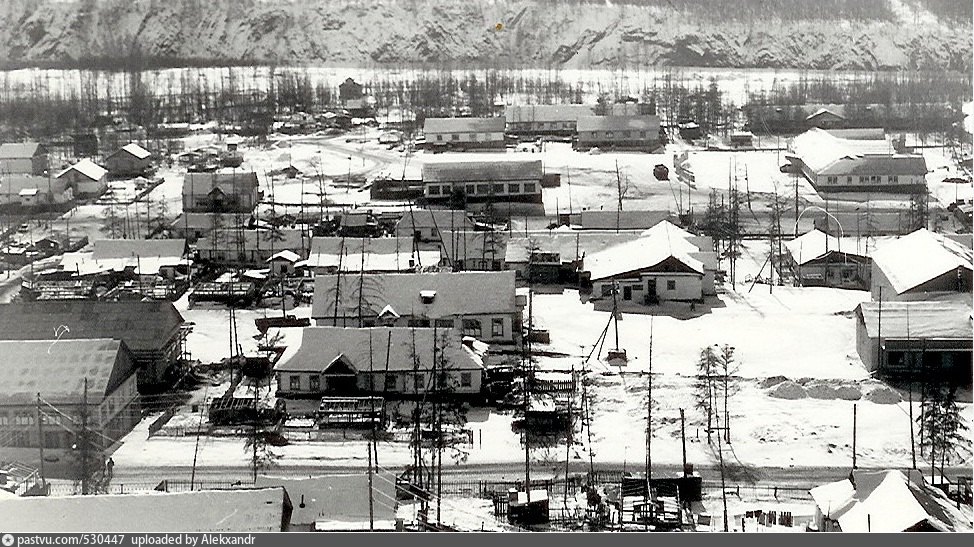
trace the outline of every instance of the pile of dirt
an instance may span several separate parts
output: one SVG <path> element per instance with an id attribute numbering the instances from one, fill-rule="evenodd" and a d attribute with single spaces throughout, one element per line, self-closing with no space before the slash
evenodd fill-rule
<path id="1" fill-rule="evenodd" d="M 831 400 L 837 397 L 836 391 L 833 386 L 823 382 L 816 382 L 805 386 L 807 394 L 810 398 Z"/>
<path id="2" fill-rule="evenodd" d="M 835 393 L 838 399 L 853 401 L 858 400 L 863 396 L 859 388 L 855 386 L 843 385 L 836 388 Z"/>
<path id="3" fill-rule="evenodd" d="M 902 402 L 902 397 L 897 392 L 886 386 L 881 386 L 871 390 L 865 394 L 865 399 L 876 404 L 896 404 Z"/>
<path id="4" fill-rule="evenodd" d="M 784 381 L 776 385 L 768 391 L 769 396 L 776 398 L 791 400 L 807 398 L 808 394 L 803 386 L 791 381 Z"/>
<path id="5" fill-rule="evenodd" d="M 787 377 L 778 375 L 780 376 L 775 376 L 769 377 L 765 379 L 760 382 L 760 388 L 770 388 L 781 383 L 789 380 Z"/>

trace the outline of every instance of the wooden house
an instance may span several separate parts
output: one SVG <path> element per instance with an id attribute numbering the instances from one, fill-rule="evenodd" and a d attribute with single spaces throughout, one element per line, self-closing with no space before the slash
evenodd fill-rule
<path id="1" fill-rule="evenodd" d="M 330 474 L 307 478 L 286 478 L 258 476 L 255 484 L 257 488 L 282 487 L 288 492 L 294 507 L 286 531 L 291 532 L 323 531 L 328 532 L 353 532 L 370 530 L 370 515 L 374 531 L 394 531 L 396 527 L 396 509 L 385 500 L 395 500 L 395 474 L 376 470 L 371 485 L 367 473 Z"/>
<path id="2" fill-rule="evenodd" d="M 658 116 L 588 116 L 579 118 L 577 124 L 577 135 L 576 148 L 583 150 L 595 148 L 634 150 L 649 152 L 659 147 L 662 142 L 660 131 L 660 122 Z"/>
<path id="3" fill-rule="evenodd" d="M 5 446 L 20 448 L 38 447 L 41 434 L 44 448 L 63 457 L 67 456 L 76 440 L 71 421 L 62 424 L 62 420 L 72 420 L 86 412 L 89 417 L 88 424 L 96 434 L 96 445 L 103 448 L 128 433 L 141 419 L 136 378 L 136 362 L 124 343 L 111 338 L 73 339 L 59 339 L 55 331 L 44 333 L 46 339 L 0 340 L 0 355 L 4 355 L 4 372 L 0 377 L 0 434 L 5 440 Z M 60 416 L 45 411 L 44 424 L 36 425 L 38 396 L 64 414 Z"/>
<path id="4" fill-rule="evenodd" d="M 869 290 L 872 264 L 869 255 L 869 241 L 852 238 L 840 238 L 814 229 L 784 244 L 788 254 L 788 265 L 792 275 L 800 286 L 822 286 L 862 290 Z"/>
<path id="5" fill-rule="evenodd" d="M 471 336 L 484 342 L 513 343 L 520 338 L 521 324 L 521 307 L 516 296 L 514 272 L 460 272 L 452 273 L 377 274 L 316 276 L 312 313 L 312 318 L 318 326 L 358 326 L 360 317 L 362 326 L 386 326 L 455 328 L 464 336 Z"/>
<path id="6" fill-rule="evenodd" d="M 291 251 L 303 258 L 307 256 L 311 238 L 301 229 L 257 230 L 238 228 L 223 228 L 214 230 L 197 241 L 197 251 L 199 259 L 212 263 L 263 266 L 274 255 L 281 251 Z"/>
<path id="7" fill-rule="evenodd" d="M 304 265 L 318 275 L 332 274 L 339 271 L 355 273 L 359 272 L 372 273 L 397 273 L 414 272 L 437 266 L 442 258 L 437 249 L 417 249 L 413 238 L 397 237 L 367 238 L 317 237 L 311 239 L 310 253 Z"/>
<path id="8" fill-rule="evenodd" d="M 289 358 L 282 359 L 275 367 L 279 397 L 312 397 L 380 394 L 387 398 L 405 398 L 426 396 L 436 388 L 455 397 L 477 397 L 480 393 L 484 368 L 481 357 L 462 341 L 460 333 L 452 329 L 417 328 L 369 328 L 309 327 L 303 329 L 300 349 Z M 438 388 L 432 381 L 433 368 L 446 373 Z"/>
<path id="9" fill-rule="evenodd" d="M 171 375 L 183 354 L 186 333 L 183 318 L 170 301 L 38 301 L 0 304 L 0 340 L 47 340 L 57 337 L 62 340 L 83 340 L 109 338 L 121 340 L 131 352 L 138 371 L 138 385 L 140 392 L 150 392 L 166 385 L 173 379 Z"/>
<path id="10" fill-rule="evenodd" d="M 432 204 L 501 203 L 509 202 L 522 203 L 542 203 L 542 180 L 545 174 L 541 160 L 500 160 L 502 161 L 426 162 L 423 167 L 424 198 L 426 202 Z"/>
<path id="11" fill-rule="evenodd" d="M 395 232 L 397 237 L 413 238 L 423 248 L 439 248 L 442 243 L 442 232 L 449 231 L 471 231 L 485 228 L 473 221 L 465 211 L 459 210 L 409 208 L 403 215 L 396 225 Z"/>
<path id="12" fill-rule="evenodd" d="M 505 108 L 506 129 L 509 134 L 521 136 L 547 135 L 564 136 L 573 136 L 576 134 L 578 118 L 595 115 L 595 105 L 575 104 L 557 104 L 555 105 L 537 105 L 509 106 Z"/>
<path id="13" fill-rule="evenodd" d="M 8 174 L 0 176 L 0 204 L 4 205 L 9 204 L 19 205 L 23 207 L 33 207 L 67 203 L 72 201 L 74 197 L 73 189 L 67 185 L 64 180 L 47 176 L 38 176 L 26 174 Z"/>
<path id="14" fill-rule="evenodd" d="M 144 175 L 152 168 L 151 152 L 136 143 L 129 143 L 105 158 L 105 164 L 110 175 L 118 177 L 131 177 Z"/>
<path id="15" fill-rule="evenodd" d="M 972 251 L 969 237 L 964 244 L 952 238 L 921 229 L 910 234 L 887 242 L 877 248 L 871 255 L 872 263 L 870 289 L 873 300 L 922 300 L 938 294 L 962 293 L 970 297 L 972 290 Z"/>
<path id="16" fill-rule="evenodd" d="M 22 143 L 8 143 L 0 144 L 0 175 L 15 174 L 20 174 L 40 176 L 45 175 L 50 167 L 47 147 L 36 142 L 24 142 Z"/>
<path id="17" fill-rule="evenodd" d="M 504 269 L 515 271 L 518 278 L 528 280 L 533 283 L 563 284 L 578 285 L 579 273 L 583 268 L 585 257 L 610 247 L 631 241 L 639 237 L 640 232 L 630 230 L 618 233 L 613 231 L 577 230 L 570 231 L 546 230 L 512 235 L 505 248 Z"/>
<path id="18" fill-rule="evenodd" d="M 86 158 L 56 174 L 56 178 L 63 181 L 64 185 L 73 189 L 74 196 L 82 199 L 100 196 L 108 188 L 107 179 L 107 170 L 103 167 Z"/>
<path id="19" fill-rule="evenodd" d="M 251 213 L 262 197 L 256 172 L 235 172 L 187 173 L 184 179 L 182 195 L 184 212 L 239 213 Z"/>
<path id="20" fill-rule="evenodd" d="M 445 149 L 456 150 L 483 149 L 490 149 L 505 148 L 505 120 L 502 116 L 493 118 L 425 118 L 423 131 L 426 147 L 433 150 Z"/>

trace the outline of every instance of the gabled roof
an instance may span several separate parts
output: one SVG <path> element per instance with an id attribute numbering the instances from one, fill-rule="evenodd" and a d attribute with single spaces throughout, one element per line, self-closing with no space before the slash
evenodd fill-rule
<path id="1" fill-rule="evenodd" d="M 101 338 L 78 340 L 64 339 L 58 340 L 56 332 L 45 333 L 47 340 L 0 340 L 0 353 L 3 357 L 0 363 L 0 402 L 33 401 L 39 392 L 45 400 L 76 403 L 83 399 L 86 379 L 89 404 L 96 404 L 109 395 L 135 372 L 128 350 L 121 341 L 108 338 Z"/>
<path id="2" fill-rule="evenodd" d="M 123 152 L 127 153 L 138 159 L 145 159 L 152 155 L 150 152 L 136 143 L 129 143 L 110 155 L 109 157 L 113 157 Z"/>
<path id="3" fill-rule="evenodd" d="M 56 175 L 57 179 L 72 171 L 76 172 L 94 181 L 100 180 L 108 173 L 107 169 L 96 164 L 88 158 L 86 158 L 73 165 L 63 170 Z"/>
<path id="4" fill-rule="evenodd" d="M 585 258 L 584 269 L 590 273 L 592 281 L 609 278 L 628 273 L 651 268 L 660 264 L 670 258 L 677 260 L 691 270 L 701 275 L 708 269 L 714 269 L 716 261 L 711 248 L 705 249 L 695 242 L 696 236 L 666 221 L 642 233 L 639 238 L 610 247 Z"/>
<path id="5" fill-rule="evenodd" d="M 128 258 L 138 256 L 145 258 L 154 257 L 179 259 L 186 253 L 186 239 L 102 239 L 92 242 L 92 258 L 96 260 L 120 258 Z"/>
<path id="6" fill-rule="evenodd" d="M 44 153 L 44 146 L 36 142 L 23 142 L 21 143 L 8 143 L 0 144 L 0 160 L 21 159 L 31 158 L 40 153 Z"/>
<path id="7" fill-rule="evenodd" d="M 507 232 L 495 231 L 441 231 L 442 250 L 443 258 L 449 261 L 486 259 L 487 260 L 501 260 L 505 257 L 508 237 Z"/>
<path id="8" fill-rule="evenodd" d="M 0 514 L 4 514 L 4 531 L 18 533 L 56 532 L 63 533 L 235 533 L 280 532 L 287 523 L 286 515 L 291 511 L 292 503 L 285 488 L 273 488 L 199 491 L 175 493 L 160 492 L 87 496 L 45 497 L 25 497 L 0 501 Z"/>
<path id="9" fill-rule="evenodd" d="M 120 339 L 134 352 L 159 350 L 173 336 L 184 321 L 172 302 L 164 301 L 48 301 L 37 301 L 6 304 L 0 304 L 0 340 L 48 340 L 59 331 L 61 340 L 107 338 Z"/>
<path id="10" fill-rule="evenodd" d="M 515 271 L 501 271 L 497 272 L 467 272 L 392 274 L 367 274 L 363 276 L 352 276 L 318 275 L 315 279 L 315 290 L 312 309 L 312 318 L 329 318 L 335 316 L 336 277 L 340 277 L 338 292 L 339 300 L 338 305 L 339 317 L 357 317 L 359 313 L 359 286 L 363 287 L 364 294 L 362 306 L 363 315 L 374 316 L 389 304 L 399 315 L 435 318 L 474 314 L 513 313 L 517 311 L 515 300 Z M 431 304 L 424 304 L 420 298 L 420 291 L 435 290 L 436 296 Z"/>
<path id="11" fill-rule="evenodd" d="M 932 301 L 900 301 L 864 302 L 857 307 L 856 312 L 863 322 L 867 336 L 871 338 L 877 338 L 881 335 L 885 339 L 937 339 L 972 340 L 972 328 L 970 295 L 965 295 L 964 300 Z M 882 322 L 880 326 L 880 314 Z"/>
<path id="12" fill-rule="evenodd" d="M 514 105 L 505 107 L 505 117 L 507 123 L 534 123 L 565 122 L 575 122 L 581 117 L 594 115 L 596 105 L 576 104 L 560 104 L 556 105 L 526 105 L 520 106 Z"/>
<path id="13" fill-rule="evenodd" d="M 254 486 L 261 487 L 285 487 L 293 504 L 292 525 L 313 524 L 317 519 L 350 524 L 364 522 L 367 527 L 370 516 L 369 497 L 369 479 L 366 473 L 349 473 L 307 478 L 282 478 L 258 476 Z M 395 477 L 393 473 L 378 471 L 372 482 L 373 499 L 383 501 L 372 504 L 373 518 L 377 521 L 395 521 L 395 512 L 388 500 L 395 500 Z"/>
<path id="14" fill-rule="evenodd" d="M 130 268 L 135 273 L 145 275 L 158 275 L 160 268 L 177 266 L 188 263 L 184 257 L 187 243 L 182 239 L 145 240 L 140 239 L 123 239 L 119 240 L 96 240 L 89 252 L 64 253 L 60 262 L 61 269 L 81 275 L 89 275 L 114 271 L 119 272 Z"/>
<path id="15" fill-rule="evenodd" d="M 340 359 L 348 363 L 359 373 L 382 372 L 387 369 L 386 356 L 388 348 L 388 371 L 412 371 L 416 366 L 421 370 L 431 370 L 433 363 L 434 331 L 436 331 L 437 354 L 442 351 L 449 368 L 468 370 L 483 368 L 482 360 L 469 348 L 463 344 L 460 334 L 453 329 L 385 327 L 363 328 L 348 328 L 340 327 L 307 327 L 302 330 L 302 338 L 299 350 L 288 358 L 282 359 L 275 367 L 275 371 L 287 371 L 324 373 L 331 364 Z M 413 347 L 419 360 L 418 365 L 413 365 Z"/>
<path id="16" fill-rule="evenodd" d="M 540 180 L 544 173 L 541 160 L 501 160 L 499 161 L 432 161 L 424 164 L 422 173 L 423 183 L 454 182 L 512 181 L 533 180 Z"/>
<path id="17" fill-rule="evenodd" d="M 810 492 L 819 509 L 826 517 L 837 521 L 842 531 L 848 533 L 876 532 L 885 533 L 906 531 L 924 522 L 933 529 L 946 532 L 971 530 L 967 519 L 941 491 L 926 484 L 919 471 L 910 469 L 906 474 L 898 470 L 866 471 L 857 470 L 853 472 L 854 482 L 846 479 L 814 488 Z"/>
<path id="18" fill-rule="evenodd" d="M 839 252 L 849 255 L 869 257 L 868 240 L 857 242 L 856 238 L 845 237 L 841 238 L 826 234 L 818 229 L 814 229 L 795 239 L 785 242 L 785 246 L 796 263 L 803 265 L 822 257 L 829 252 Z"/>
<path id="19" fill-rule="evenodd" d="M 260 185 L 259 184 L 256 172 L 242 172 L 186 173 L 183 184 L 183 195 L 207 195 L 214 188 L 218 188 L 228 195 L 249 194 Z"/>
<path id="20" fill-rule="evenodd" d="M 865 138 L 842 138 L 840 132 L 831 132 L 821 129 L 815 128 L 793 138 L 790 147 L 793 154 L 801 159 L 804 164 L 817 174 L 833 175 L 924 175 L 927 170 L 924 158 L 918 155 L 894 153 L 891 143 L 884 138 L 879 139 Z"/>
<path id="21" fill-rule="evenodd" d="M 660 127 L 660 121 L 657 116 L 647 115 L 640 115 L 638 116 L 586 116 L 578 118 L 577 127 L 577 131 L 581 132 L 600 131 L 623 131 L 627 130 L 646 131 L 650 133 L 648 136 L 656 138 Z"/>
<path id="22" fill-rule="evenodd" d="M 295 263 L 301 260 L 300 256 L 292 251 L 288 250 L 284 250 L 276 253 L 267 259 L 267 263 L 277 260 L 281 260 L 292 263 Z"/>
<path id="23" fill-rule="evenodd" d="M 424 133 L 460 133 L 467 132 L 490 133 L 503 133 L 506 125 L 505 118 L 501 117 L 494 117 L 492 118 L 426 118 L 424 122 Z"/>
<path id="24" fill-rule="evenodd" d="M 811 120 L 820 116 L 826 115 L 830 115 L 841 119 L 845 119 L 841 113 L 841 109 L 837 108 L 824 108 L 819 108 L 807 116 L 805 120 Z"/>
<path id="25" fill-rule="evenodd" d="M 586 230 L 590 229 L 611 230 L 616 229 L 618 220 L 618 228 L 628 230 L 643 230 L 648 229 L 664 220 L 674 220 L 677 216 L 667 211 L 623 211 L 587 210 L 580 213 L 576 219 L 572 216 L 572 222 L 578 224 L 581 228 Z"/>
<path id="26" fill-rule="evenodd" d="M 885 243 L 872 253 L 872 261 L 883 273 L 897 294 L 901 294 L 920 285 L 958 268 L 972 269 L 972 250 L 961 243 L 924 229 L 920 229 L 910 234 Z"/>
<path id="27" fill-rule="evenodd" d="M 306 264 L 313 268 L 338 268 L 340 262 L 342 272 L 357 272 L 361 271 L 372 272 L 401 272 L 412 271 L 418 266 L 426 267 L 437 265 L 440 260 L 440 252 L 436 250 L 414 250 L 413 238 L 399 237 L 365 238 L 315 237 L 311 239 L 311 250 Z"/>
<path id="28" fill-rule="evenodd" d="M 63 183 L 53 181 L 47 177 L 27 174 L 3 174 L 0 177 L 0 195 L 17 195 L 21 190 L 28 189 L 34 189 L 47 191 L 50 186 L 53 190 L 63 188 Z"/>

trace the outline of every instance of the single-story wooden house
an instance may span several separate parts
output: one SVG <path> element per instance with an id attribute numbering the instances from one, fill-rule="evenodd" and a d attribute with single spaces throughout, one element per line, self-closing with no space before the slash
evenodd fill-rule
<path id="1" fill-rule="evenodd" d="M 514 105 L 505 107 L 506 129 L 509 134 L 529 136 L 536 135 L 549 135 L 572 136 L 576 133 L 578 118 L 595 115 L 595 105 L 575 104 L 556 104 L 554 105 L 526 105 L 520 106 Z"/>
<path id="2" fill-rule="evenodd" d="M 0 144 L 0 174 L 4 175 L 15 174 L 23 174 L 39 176 L 45 175 L 49 168 L 48 150 L 45 146 L 36 142 L 23 142 L 21 143 L 8 143 Z"/>
<path id="3" fill-rule="evenodd" d="M 868 255 L 869 241 L 852 238 L 838 238 L 814 229 L 784 244 L 788 252 L 787 263 L 792 275 L 800 286 L 822 286 L 863 290 L 870 289 L 871 261 Z"/>
<path id="4" fill-rule="evenodd" d="M 644 306 L 653 305 L 667 301 L 701 302 L 705 296 L 716 294 L 715 277 L 717 262 L 710 237 L 696 236 L 666 221 L 644 232 L 639 238 L 594 253 L 585 259 L 581 276 L 583 285 L 591 284 L 593 297 L 597 299 L 611 299 L 616 286 L 619 291 L 617 298 L 620 305 L 631 303 Z"/>
<path id="5" fill-rule="evenodd" d="M 294 506 L 286 532 L 326 531 L 336 532 L 357 531 L 368 531 L 371 516 L 374 531 L 394 531 L 396 524 L 395 508 L 389 500 L 396 500 L 395 473 L 376 470 L 371 485 L 367 473 L 331 474 L 307 478 L 286 478 L 258 476 L 254 485 L 259 488 L 282 487 L 286 490 Z M 370 490 L 373 502 L 370 513 Z"/>
<path id="6" fill-rule="evenodd" d="M 414 238 L 424 248 L 438 249 L 443 241 L 441 232 L 454 231 L 471 231 L 483 228 L 468 216 L 467 212 L 460 210 L 411 208 L 405 212 L 396 225 L 395 234 L 398 237 Z"/>
<path id="7" fill-rule="evenodd" d="M 105 163 L 110 175 L 121 177 L 132 177 L 146 174 L 152 166 L 151 152 L 136 143 L 129 143 L 105 158 Z"/>
<path id="8" fill-rule="evenodd" d="M 533 283 L 572 284 L 577 286 L 579 273 L 583 268 L 585 257 L 610 247 L 631 241 L 639 237 L 640 233 L 635 231 L 625 231 L 618 233 L 611 231 L 587 231 L 560 229 L 532 232 L 526 236 L 522 234 L 513 234 L 505 247 L 504 269 L 514 270 L 519 278 L 528 280 Z"/>
<path id="9" fill-rule="evenodd" d="M 425 118 L 423 132 L 426 146 L 432 149 L 450 149 L 457 150 L 505 148 L 505 130 L 506 122 L 502 116 L 492 118 Z"/>
<path id="10" fill-rule="evenodd" d="M 285 229 L 273 230 L 227 229 L 215 230 L 197 241 L 198 256 L 202 260 L 217 263 L 261 266 L 272 256 L 280 251 L 289 250 L 302 257 L 307 256 L 307 251 L 310 245 L 311 236 L 301 229 Z"/>
<path id="11" fill-rule="evenodd" d="M 377 216 L 371 210 L 359 209 L 342 213 L 339 226 L 339 235 L 351 238 L 375 237 L 380 234 L 380 228 Z"/>
<path id="12" fill-rule="evenodd" d="M 541 182 L 545 175 L 541 160 L 496 160 L 494 161 L 458 161 L 428 162 L 423 165 L 424 198 L 429 203 L 509 203 L 542 203 L 542 189 Z"/>
<path id="13" fill-rule="evenodd" d="M 852 471 L 849 478 L 819 486 L 809 491 L 816 505 L 815 529 L 821 532 L 865 533 L 870 532 L 886 533 L 905 532 L 971 532 L 970 518 L 965 516 L 944 493 L 926 482 L 918 470 L 857 470 Z"/>
<path id="14" fill-rule="evenodd" d="M 514 271 L 488 272 L 339 275 L 316 276 L 312 315 L 315 325 L 358 326 L 360 316 L 363 326 L 386 326 L 455 328 L 465 336 L 471 336 L 484 342 L 513 343 L 521 336 L 521 309 L 516 294 Z"/>
<path id="15" fill-rule="evenodd" d="M 491 231 L 449 231 L 441 232 L 440 265 L 445 268 L 450 268 L 456 271 L 499 271 L 503 269 L 508 237 L 506 232 L 493 230 Z"/>
<path id="16" fill-rule="evenodd" d="M 296 274 L 296 265 L 301 261 L 301 257 L 295 252 L 288 250 L 283 250 L 271 256 L 266 262 L 268 264 L 271 275 L 280 276 L 290 276 Z"/>
<path id="17" fill-rule="evenodd" d="M 302 330 L 301 346 L 293 356 L 283 358 L 274 368 L 279 397 L 319 397 L 328 395 L 381 394 L 387 398 L 423 397 L 436 389 L 431 377 L 434 368 L 447 371 L 446 382 L 440 388 L 456 396 L 479 396 L 484 369 L 482 359 L 472 348 L 463 342 L 459 332 L 453 329 L 415 328 L 380 328 L 308 327 Z"/>
<path id="18" fill-rule="evenodd" d="M 632 116 L 589 116 L 577 118 L 577 149 L 589 149 L 595 147 L 603 148 L 651 151 L 658 147 L 662 141 L 660 133 L 660 119 L 656 116 L 648 115 Z"/>
<path id="19" fill-rule="evenodd" d="M 857 321 L 856 340 L 858 353 L 867 370 L 885 377 L 912 377 L 919 379 L 933 377 L 970 386 L 972 375 L 972 348 L 974 344 L 971 315 L 972 309 L 969 294 L 967 298 L 959 297 L 928 301 L 890 301 L 861 303 L 855 311 Z"/>
<path id="20" fill-rule="evenodd" d="M 252 171 L 214 172 L 187 173 L 184 179 L 182 197 L 184 212 L 251 213 L 262 197 L 257 174 Z"/>
<path id="21" fill-rule="evenodd" d="M 0 377 L 0 434 L 5 439 L 4 446 L 19 448 L 39 447 L 39 434 L 45 448 L 63 457 L 69 452 L 76 439 L 70 421 L 62 427 L 62 417 L 44 410 L 45 422 L 39 428 L 36 424 L 38 395 L 47 403 L 74 419 L 82 413 L 86 400 L 89 426 L 96 434 L 96 444 L 103 448 L 128 433 L 141 419 L 136 377 L 136 363 L 123 341 L 108 338 L 78 339 L 60 339 L 54 330 L 40 340 L 0 340 L 0 353 L 3 357 L 3 373 Z"/>
<path id="22" fill-rule="evenodd" d="M 0 176 L 0 204 L 18 204 L 24 207 L 30 207 L 64 203 L 72 201 L 74 197 L 73 189 L 67 186 L 64 180 L 46 176 L 38 176 L 26 174 L 5 174 Z"/>
<path id="23" fill-rule="evenodd" d="M 974 255 L 968 238 L 964 243 L 958 238 L 951 238 L 922 229 L 910 234 L 884 243 L 871 253 L 872 263 L 870 290 L 873 300 L 911 300 L 926 299 L 938 293 L 966 293 L 969 298 L 972 291 L 972 262 Z"/>
<path id="24" fill-rule="evenodd" d="M 74 195 L 80 199 L 100 196 L 108 188 L 107 181 L 107 170 L 103 167 L 86 158 L 58 173 L 55 178 L 63 181 L 66 187 L 74 188 Z"/>
<path id="25" fill-rule="evenodd" d="M 110 338 L 123 341 L 131 352 L 138 370 L 138 385 L 140 392 L 150 392 L 165 386 L 173 379 L 171 373 L 183 355 L 185 338 L 184 319 L 171 302 L 165 301 L 36 301 L 0 304 L 0 340 L 48 340 L 54 338 L 65 340 L 80 340 Z"/>

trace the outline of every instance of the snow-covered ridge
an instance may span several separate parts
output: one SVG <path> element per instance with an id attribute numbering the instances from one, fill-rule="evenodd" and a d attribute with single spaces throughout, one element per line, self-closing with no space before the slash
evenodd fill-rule
<path id="1" fill-rule="evenodd" d="M 145 60 L 175 65 L 192 62 L 402 66 L 419 63 L 568 68 L 660 66 L 746 67 L 822 69 L 949 69 L 967 72 L 972 62 L 971 24 L 945 23 L 928 13 L 912 19 L 900 2 L 893 20 L 777 20 L 772 17 L 714 22 L 712 18 L 691 16 L 665 7 L 619 3 L 584 3 L 531 0 L 460 1 L 448 0 L 324 0 L 297 2 L 269 2 L 258 0 L 177 0 L 162 2 L 143 0 L 90 0 L 77 2 L 10 0 L 0 3 L 0 65 L 83 65 L 129 58 L 136 52 Z"/>

